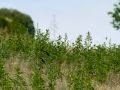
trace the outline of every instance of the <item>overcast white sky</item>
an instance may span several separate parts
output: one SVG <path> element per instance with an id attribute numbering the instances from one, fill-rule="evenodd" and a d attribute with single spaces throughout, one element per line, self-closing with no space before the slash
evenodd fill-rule
<path id="1" fill-rule="evenodd" d="M 111 44 L 116 43 L 117 45 L 120 44 L 120 30 L 118 31 L 114 29 L 110 23 L 112 20 L 111 16 L 106 13 L 113 10 L 114 8 L 113 4 L 117 3 L 120 1 L 118 0 L 0 0 L 0 8 L 11 8 L 16 9 L 31 16 L 31 17 L 34 22 L 35 27 L 37 27 L 37 21 L 38 23 L 38 27 L 44 32 L 47 30 L 45 29 L 50 29 L 50 25 L 53 20 L 53 15 L 55 15 L 56 24 L 59 29 L 56 29 L 55 35 L 57 40 L 58 35 L 61 35 L 63 39 L 65 35 L 66 32 L 68 36 L 68 39 L 72 42 L 74 42 L 80 34 L 81 35 L 83 36 L 83 42 L 86 37 L 86 33 L 89 31 L 91 33 L 93 44 L 103 44 L 103 42 L 109 43 L 109 39 L 111 38 Z M 51 39 L 54 39 L 53 29 L 52 31 L 51 29 Z M 108 37 L 108 39 L 106 42 L 105 38 Z"/>

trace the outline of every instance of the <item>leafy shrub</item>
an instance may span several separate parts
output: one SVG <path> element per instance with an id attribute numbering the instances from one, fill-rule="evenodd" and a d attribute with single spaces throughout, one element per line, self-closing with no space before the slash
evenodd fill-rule
<path id="1" fill-rule="evenodd" d="M 10 26 L 9 25 L 9 29 L 15 29 L 19 27 L 18 24 L 21 23 L 22 25 L 22 27 L 23 25 L 25 29 L 26 28 L 26 30 L 25 30 L 26 32 L 28 27 L 28 31 L 29 33 L 34 35 L 35 34 L 35 30 L 32 19 L 31 18 L 29 15 L 22 13 L 20 11 L 13 9 L 1 8 L 0 11 L 0 16 L 5 17 L 12 19 L 12 22 Z"/>
<path id="2" fill-rule="evenodd" d="M 15 55 L 20 54 L 21 57 L 21 61 L 23 59 L 29 63 L 31 68 L 32 68 L 33 72 L 31 75 L 31 84 L 32 88 L 37 89 L 45 89 L 47 88 L 53 90 L 55 89 L 57 79 L 61 79 L 62 81 L 63 77 L 65 77 L 67 81 L 69 89 L 78 90 L 76 89 L 83 90 L 94 90 L 93 86 L 91 85 L 92 79 L 101 83 L 105 83 L 107 77 L 107 73 L 108 73 L 113 69 L 117 72 L 119 72 L 120 64 L 119 59 L 120 61 L 120 55 L 119 57 L 120 51 L 120 47 L 106 47 L 105 43 L 102 45 L 97 45 L 99 46 L 94 45 L 94 47 L 91 46 L 92 42 L 92 37 L 90 36 L 90 32 L 87 33 L 87 36 L 84 42 L 84 44 L 82 44 L 82 35 L 79 35 L 77 39 L 73 45 L 73 49 L 68 49 L 72 47 L 69 45 L 69 41 L 67 39 L 67 34 L 65 34 L 65 38 L 62 42 L 62 37 L 59 35 L 57 40 L 53 41 L 50 41 L 50 39 L 49 30 L 46 30 L 46 33 L 42 33 L 40 29 L 37 36 L 36 35 L 36 39 L 33 39 L 26 31 L 24 35 L 21 32 L 22 28 L 21 27 L 22 26 L 18 27 L 18 32 L 15 32 L 11 29 L 10 36 L 7 40 L 0 43 L 1 53 L 0 51 L 1 57 L 1 59 L 9 57 L 10 53 L 14 56 Z M 17 67 L 16 72 L 16 78 L 14 79 L 10 79 L 9 85 L 10 87 L 11 83 L 15 86 L 23 86 L 27 85 L 23 78 L 18 74 L 22 74 L 21 73 Z M 67 72 L 63 73 L 62 70 L 66 68 L 61 67 L 64 63 L 67 70 L 68 68 Z M 45 59 L 44 60 L 46 64 L 42 64 L 41 59 Z M 1 75 L 6 73 L 1 69 Z M 42 77 L 42 73 L 48 77 L 44 78 Z M 49 53 L 50 56 L 46 55 L 46 52 Z M 8 79 L 9 78 L 1 77 L 2 78 Z M 46 85 L 46 82 L 48 82 L 48 85 Z M 45 72 L 42 71 L 44 68 Z M 4 81 L 4 79 L 0 80 Z M 25 89 L 27 88 L 22 88 Z"/>

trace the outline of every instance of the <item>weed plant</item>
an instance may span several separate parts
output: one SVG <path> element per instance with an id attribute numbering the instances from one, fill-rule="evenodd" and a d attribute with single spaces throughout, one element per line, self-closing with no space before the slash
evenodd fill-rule
<path id="1" fill-rule="evenodd" d="M 64 79 L 65 78 L 67 82 L 67 89 L 72 90 L 95 90 L 95 89 L 92 85 L 92 80 L 94 80 L 100 83 L 105 83 L 107 79 L 107 74 L 112 70 L 116 71 L 114 72 L 116 73 L 120 73 L 120 45 L 117 47 L 115 44 L 110 47 L 106 47 L 106 44 L 98 45 L 99 46 L 94 45 L 93 47 L 91 46 L 92 42 L 92 37 L 90 36 L 90 32 L 87 33 L 87 36 L 84 42 L 84 44 L 82 44 L 82 35 L 79 35 L 74 44 L 73 42 L 71 47 L 69 43 L 67 35 L 66 33 L 65 35 L 64 41 L 60 40 L 63 38 L 59 35 L 57 40 L 55 41 L 50 41 L 50 34 L 48 29 L 44 34 L 41 30 L 37 32 L 37 34 L 36 39 L 33 39 L 33 36 L 29 35 L 27 31 L 25 34 L 21 33 L 23 28 L 19 27 L 16 33 L 11 31 L 8 39 L 5 39 L 4 33 L 1 34 L 0 47 L 0 88 L 4 90 L 13 89 L 20 89 L 24 90 L 28 89 L 26 86 L 32 87 L 33 90 L 55 90 L 55 88 L 57 84 L 56 80 L 60 78 L 62 83 Z M 16 56 L 19 55 L 19 63 L 23 61 L 27 62 L 29 67 L 29 68 L 32 72 L 29 77 L 30 82 L 27 85 L 27 81 L 23 80 L 26 79 L 22 77 L 22 72 L 20 72 L 20 64 L 17 66 L 16 71 L 15 77 L 17 78 L 11 78 L 5 70 L 4 64 L 11 58 L 9 57 L 14 57 Z M 41 57 L 45 62 L 45 64 L 44 65 L 41 61 Z M 49 56 L 45 53 L 47 52 L 50 56 Z M 66 72 L 62 72 L 65 70 L 66 68 Z M 60 89 L 64 90 L 64 87 Z M 28 73 L 26 72 L 24 71 L 24 73 Z M 65 64 L 64 66 L 62 65 Z"/>

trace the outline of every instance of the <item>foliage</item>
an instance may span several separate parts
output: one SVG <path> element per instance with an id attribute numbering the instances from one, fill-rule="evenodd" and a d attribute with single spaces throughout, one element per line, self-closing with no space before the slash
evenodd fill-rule
<path id="1" fill-rule="evenodd" d="M 6 20 L 4 17 L 0 16 L 0 27 L 3 27 L 4 30 L 5 26 L 8 26 L 9 22 L 7 21 Z"/>
<path id="2" fill-rule="evenodd" d="M 32 19 L 31 18 L 29 15 L 22 13 L 19 11 L 15 9 L 13 9 L 1 8 L 0 11 L 0 16 L 5 17 L 12 19 L 12 23 L 9 28 L 12 29 L 16 28 L 17 26 L 18 28 L 18 24 L 21 23 L 24 27 L 28 28 L 28 32 L 34 35 L 35 31 L 35 30 Z M 16 26 L 16 24 L 17 24 L 17 25 Z M 14 27 L 14 25 L 15 25 L 15 26 Z M 27 30 L 27 29 L 26 28 L 26 30 Z"/>
<path id="3" fill-rule="evenodd" d="M 31 73 L 31 79 L 32 77 L 31 82 L 32 87 L 38 90 L 38 89 L 41 90 L 45 89 L 44 84 L 45 82 L 43 78 L 41 78 L 41 75 L 39 71 L 34 71 L 34 73 Z"/>
<path id="4" fill-rule="evenodd" d="M 111 45 L 111 47 L 106 47 L 105 43 L 101 45 L 94 45 L 94 47 L 91 46 L 92 42 L 92 38 L 89 31 L 83 45 L 82 40 L 82 35 L 79 35 L 75 42 L 73 45 L 72 50 L 70 45 L 66 34 L 65 35 L 64 41 L 62 41 L 62 36 L 58 36 L 57 40 L 53 41 L 50 41 L 50 37 L 49 30 L 46 30 L 46 33 L 44 33 L 40 30 L 41 31 L 37 32 L 38 34 L 34 40 L 31 36 L 28 36 L 28 32 L 25 32 L 24 36 L 21 32 L 21 26 L 17 28 L 19 32 L 13 32 L 15 31 L 11 30 L 9 39 L 7 40 L 3 40 L 0 44 L 0 60 L 4 59 L 9 59 L 11 53 L 13 56 L 20 55 L 20 61 L 26 61 L 29 65 L 30 69 L 34 70 L 33 71 L 29 79 L 30 79 L 30 83 L 28 86 L 32 86 L 33 89 L 37 90 L 41 90 L 45 89 L 54 90 L 57 84 L 56 80 L 61 79 L 62 82 L 64 77 L 65 78 L 68 84 L 68 88 L 74 90 L 94 90 L 94 88 L 91 84 L 92 80 L 94 80 L 101 83 L 105 83 L 105 82 L 107 78 L 107 74 L 111 71 L 109 70 L 113 70 L 117 73 L 120 73 L 120 46 L 116 47 L 116 45 Z M 11 86 L 11 88 L 13 84 L 15 86 L 14 88 L 18 86 L 22 89 L 26 89 L 27 88 L 21 86 L 27 86 L 27 85 L 22 76 L 19 68 L 16 68 L 16 71 L 15 78 L 9 78 L 5 71 L 6 70 L 2 70 L 3 66 L 2 62 L 0 62 L 1 67 L 0 68 L 0 75 L 2 75 L 0 80 L 4 81 L 4 86 Z M 45 61 L 46 65 L 41 62 L 41 58 Z M 45 51 L 51 55 L 47 56 L 45 52 L 42 51 Z M 66 68 L 67 72 L 61 72 L 65 70 Z M 39 56 L 36 56 L 36 52 L 37 54 Z M 18 35 L 15 34 L 18 33 Z M 2 88 L 4 87 L 0 86 Z M 64 90 L 64 88 L 61 89 Z M 62 65 L 65 64 L 64 66 Z"/>
<path id="5" fill-rule="evenodd" d="M 113 21 L 109 23 L 113 24 L 113 27 L 117 29 L 116 30 L 120 29 L 120 6 L 119 8 L 120 3 L 119 1 L 118 5 L 116 4 L 114 4 L 115 8 L 114 7 L 114 12 L 108 12 L 108 15 L 113 15 L 111 16 L 113 19 Z"/>
<path id="6" fill-rule="evenodd" d="M 7 74 L 6 71 L 3 69 L 5 68 L 3 62 L 0 61 L 0 87 L 3 89 L 7 89 L 5 88 L 10 89 L 11 87 L 10 88 L 11 84 L 10 80 L 8 76 L 8 72 Z"/>
<path id="7" fill-rule="evenodd" d="M 20 68 L 16 68 L 15 71 L 16 72 L 15 77 L 14 79 L 9 79 L 11 80 L 13 84 L 13 88 L 16 90 L 18 90 L 18 88 L 21 88 L 23 90 L 25 89 L 27 85 L 25 81 L 22 79 L 24 78 L 19 75 L 24 73 L 22 72 L 20 72 Z"/>

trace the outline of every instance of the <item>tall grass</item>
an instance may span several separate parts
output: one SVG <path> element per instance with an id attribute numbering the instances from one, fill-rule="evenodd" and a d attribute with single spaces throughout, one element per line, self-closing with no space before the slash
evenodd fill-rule
<path id="1" fill-rule="evenodd" d="M 108 78 L 108 73 L 112 72 L 113 70 L 116 75 L 120 73 L 120 46 L 119 44 L 117 48 L 116 46 L 118 45 L 111 45 L 111 47 L 106 47 L 105 42 L 104 44 L 92 47 L 91 45 L 92 43 L 92 37 L 90 36 L 90 32 L 87 33 L 87 36 L 84 42 L 84 46 L 82 43 L 82 35 L 79 35 L 74 44 L 73 42 L 71 47 L 69 43 L 67 35 L 66 33 L 65 35 L 64 41 L 60 40 L 63 38 L 59 35 L 56 41 L 51 41 L 50 39 L 50 35 L 49 30 L 46 30 L 46 33 L 41 32 L 43 31 L 38 31 L 37 38 L 33 40 L 33 36 L 29 35 L 27 31 L 25 34 L 21 34 L 22 30 L 19 26 L 17 33 L 11 31 L 11 32 L 8 39 L 6 39 L 5 40 L 4 33 L 1 34 L 0 53 L 0 88 L 4 90 L 12 89 L 16 90 L 17 89 L 41 90 L 48 90 L 46 89 L 53 90 L 59 89 L 64 90 L 93 90 L 98 89 L 92 84 L 93 80 L 98 83 L 103 84 L 107 83 L 109 76 Z M 10 72 L 6 69 L 8 68 L 16 66 L 15 69 L 14 73 Z M 41 58 L 45 61 L 46 65 L 41 62 Z M 42 51 L 45 51 L 51 55 L 49 56 L 44 52 Z M 30 74 L 26 76 L 25 78 L 23 74 L 27 74 L 25 73 Z M 30 72 L 27 72 L 26 68 L 28 68 Z M 13 77 L 10 76 L 10 73 L 12 73 Z M 26 77 L 30 79 L 27 81 Z M 64 84 L 65 85 L 61 85 L 60 82 Z M 15 58 L 16 62 L 14 63 L 13 64 Z M 24 67 L 23 73 L 22 71 L 21 71 L 23 68 Z M 112 83 L 108 85 L 112 86 Z M 9 66 L 7 67 L 5 69 L 5 66 Z M 35 55 L 37 54 L 38 56 Z M 120 80 L 119 83 L 120 85 Z M 114 85 L 115 86 L 118 84 Z"/>

